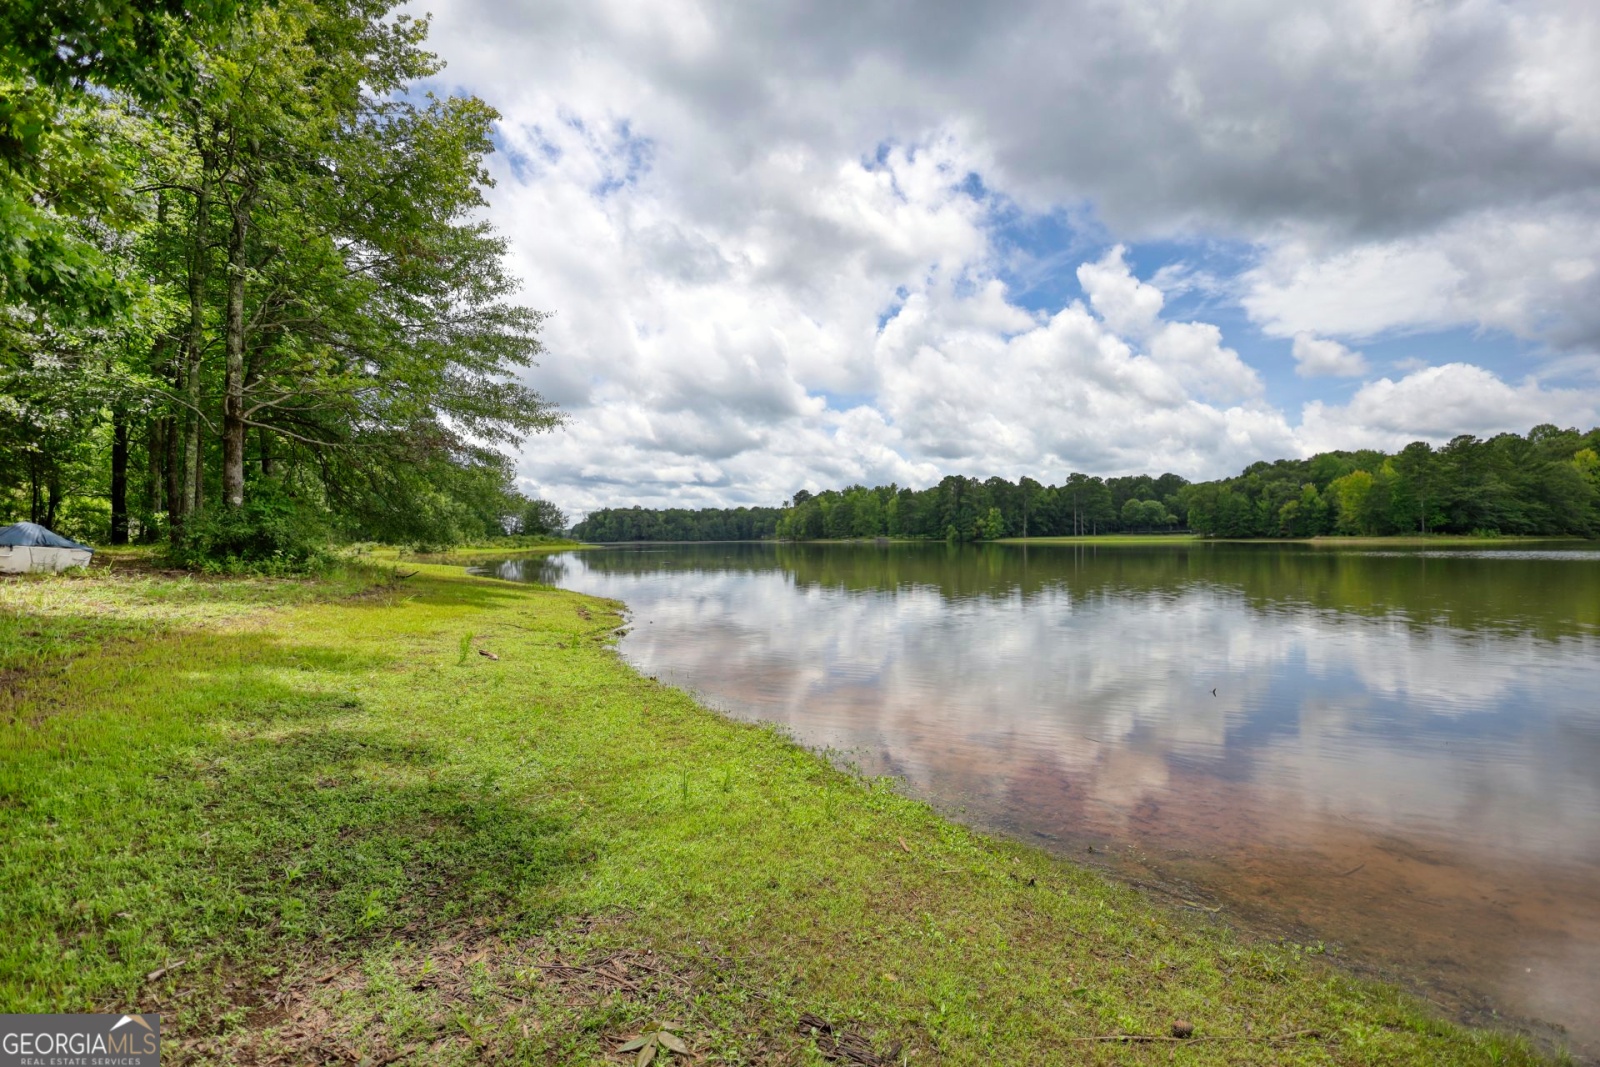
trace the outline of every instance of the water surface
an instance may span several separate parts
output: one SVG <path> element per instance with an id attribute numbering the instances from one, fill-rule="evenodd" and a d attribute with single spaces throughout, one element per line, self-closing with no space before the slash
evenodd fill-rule
<path id="1" fill-rule="evenodd" d="M 842 751 L 869 773 L 886 773 L 957 818 L 1116 868 L 1178 905 L 1211 907 L 1296 941 L 1326 940 L 1352 964 L 1405 980 L 1459 1014 L 1561 1028 L 1580 1057 L 1600 1057 L 1600 554 L 1593 544 L 1418 550 L 1178 543 L 1168 546 L 685 545 L 598 550 L 491 565 L 487 572 L 623 599 L 633 615 L 620 649 L 630 662 L 739 717 L 784 723 L 803 742 Z"/>

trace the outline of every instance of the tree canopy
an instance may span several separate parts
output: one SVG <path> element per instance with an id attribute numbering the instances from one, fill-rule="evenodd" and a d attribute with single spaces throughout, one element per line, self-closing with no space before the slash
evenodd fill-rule
<path id="1" fill-rule="evenodd" d="M 930 488 L 916 490 L 895 485 L 873 488 L 858 486 L 815 494 L 798 492 L 777 527 L 776 536 L 795 539 L 897 537 L 963 541 L 999 539 L 1003 537 L 1081 535 L 1124 531 L 1163 532 L 1174 529 L 1181 521 L 1174 509 L 1186 481 L 1174 474 L 1102 478 L 1075 473 L 1054 487 L 1026 477 L 1014 483 L 997 477 L 982 480 L 952 474 Z"/>
<path id="2" fill-rule="evenodd" d="M 530 504 L 514 492 L 508 448 L 559 423 L 559 413 L 520 380 L 539 354 L 541 313 L 519 304 L 503 241 L 482 219 L 495 111 L 479 99 L 421 91 L 443 65 L 425 47 L 428 21 L 397 12 L 387 0 L 64 4 L 56 0 L 20 0 L 0 23 L 0 349 L 0 517 L 24 517 L 113 541 L 180 533 L 192 516 L 219 509 L 240 513 L 253 495 L 301 512 L 348 536 L 438 542 L 490 535 L 521 524 Z"/>
<path id="3" fill-rule="evenodd" d="M 1253 464 L 1237 477 L 1188 487 L 1180 497 L 1189 527 L 1198 533 L 1228 537 L 1299 537 L 1329 534 L 1374 535 L 1425 533 L 1595 536 L 1600 530 L 1599 428 L 1584 433 L 1547 424 L 1534 427 L 1526 436 L 1507 433 L 1484 439 L 1462 434 L 1437 450 L 1424 442 L 1414 442 L 1392 456 L 1377 451 L 1329 452 L 1306 459 Z"/>

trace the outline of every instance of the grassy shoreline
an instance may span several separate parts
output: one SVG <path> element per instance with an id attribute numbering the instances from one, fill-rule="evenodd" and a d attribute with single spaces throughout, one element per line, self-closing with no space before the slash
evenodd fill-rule
<path id="1" fill-rule="evenodd" d="M 369 550 L 356 557 L 380 564 L 420 562 L 429 564 L 462 565 L 481 561 L 534 556 L 596 547 L 572 540 L 554 539 L 547 542 L 532 544 L 509 541 L 504 544 L 480 544 L 457 546 L 437 552 L 421 552 L 384 547 Z"/>
<path id="2" fill-rule="evenodd" d="M 1528 1064 L 1547 1062 L 1522 1039 L 1459 1029 L 1393 989 L 1352 979 L 1293 946 L 1252 944 L 1201 913 L 1163 908 L 1091 870 L 956 826 L 883 783 L 851 777 L 772 730 L 732 722 L 627 667 L 611 649 L 621 606 L 570 592 L 470 578 L 456 568 L 405 561 L 398 573 L 351 572 L 333 581 L 200 580 L 116 573 L 0 582 L 0 901 L 0 1010 L 162 1009 L 172 1062 L 261 1062 L 273 1056 L 424 1063 L 615 1063 L 627 1038 L 663 1031 L 708 1062 L 818 1064 L 843 1045 L 878 1063 L 1251 1063 Z M 1194 1024 L 1195 1039 L 1169 1038 L 1177 1019 Z"/>

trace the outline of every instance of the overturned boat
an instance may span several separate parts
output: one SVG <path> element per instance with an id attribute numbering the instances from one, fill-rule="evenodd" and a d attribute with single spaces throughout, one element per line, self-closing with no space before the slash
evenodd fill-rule
<path id="1" fill-rule="evenodd" d="M 47 571 L 60 571 L 70 567 L 88 565 L 92 559 L 94 551 L 91 547 L 66 538 L 40 525 L 28 522 L 22 522 L 0 528 L 0 573 L 17 573 Z"/>

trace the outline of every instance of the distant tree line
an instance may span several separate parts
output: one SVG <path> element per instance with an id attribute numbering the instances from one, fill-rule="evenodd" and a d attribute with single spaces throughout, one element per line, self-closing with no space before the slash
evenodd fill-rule
<path id="1" fill-rule="evenodd" d="M 802 490 L 783 508 L 681 510 L 607 509 L 574 526 L 573 535 L 590 541 L 900 538 L 971 541 L 1027 536 L 1060 536 L 1187 531 L 1207 536 L 1259 538 L 1424 533 L 1594 536 L 1600 532 L 1600 427 L 1586 433 L 1545 424 L 1522 436 L 1506 433 L 1485 440 L 1463 434 L 1439 449 L 1418 441 L 1392 455 L 1373 450 L 1326 452 L 1307 459 L 1256 462 L 1236 477 L 1192 484 L 1174 473 L 1103 478 L 1075 472 L 1056 486 L 1025 477 L 1017 482 L 949 476 L 928 489 L 853 486 L 814 494 Z"/>
<path id="2" fill-rule="evenodd" d="M 1198 533 L 1226 537 L 1303 537 L 1327 534 L 1374 535 L 1425 533 L 1594 536 L 1600 529 L 1600 428 L 1584 433 L 1547 424 L 1534 427 L 1526 436 L 1506 433 L 1485 440 L 1463 434 L 1439 449 L 1418 441 L 1391 455 L 1373 451 L 1323 453 L 1308 459 L 1255 463 L 1238 477 L 1188 486 L 1179 496 L 1189 528 Z"/>
<path id="3" fill-rule="evenodd" d="M 1186 529 L 1200 535 L 1230 537 L 1307 537 L 1332 534 L 1481 533 L 1594 536 L 1600 529 L 1600 428 L 1583 433 L 1546 424 L 1524 436 L 1506 433 L 1485 440 L 1463 434 L 1439 449 L 1418 441 L 1393 455 L 1371 450 L 1326 452 L 1305 460 L 1258 461 L 1237 477 L 1192 484 L 1172 473 L 1103 479 L 1075 472 L 1059 485 L 951 476 L 927 489 L 853 487 L 816 494 L 798 492 L 778 524 L 777 537 L 797 539 L 903 537 L 971 541 L 1005 537 L 1085 535 Z"/>
<path id="4" fill-rule="evenodd" d="M 770 539 L 775 536 L 782 509 L 770 507 L 723 509 L 645 509 L 636 506 L 631 508 L 603 509 L 592 513 L 572 528 L 572 536 L 588 542 L 665 541 L 737 541 Z"/>
<path id="5" fill-rule="evenodd" d="M 1062 485 L 1048 486 L 1026 477 L 1015 483 L 997 477 L 984 480 L 951 475 L 928 489 L 915 490 L 894 485 L 875 488 L 858 486 L 818 493 L 798 492 L 776 528 L 779 538 L 806 540 L 832 538 L 899 537 L 968 541 L 1023 536 L 1052 536 L 1122 532 L 1165 532 L 1181 526 L 1181 494 L 1189 483 L 1176 474 L 1144 475 L 1104 479 L 1074 472 Z"/>

